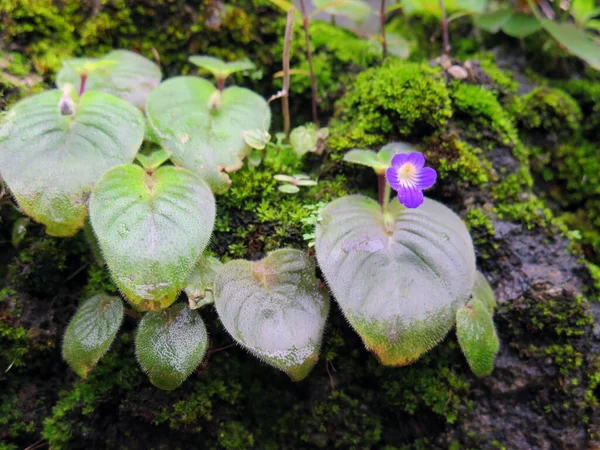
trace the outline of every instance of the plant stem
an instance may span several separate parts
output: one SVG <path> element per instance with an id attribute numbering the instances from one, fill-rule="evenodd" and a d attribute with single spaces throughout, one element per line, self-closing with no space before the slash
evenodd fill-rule
<path id="1" fill-rule="evenodd" d="M 289 104 L 290 65 L 290 49 L 292 36 L 294 13 L 294 8 L 290 8 L 288 12 L 285 33 L 283 59 L 283 90 L 284 94 L 282 98 L 282 105 L 284 120 L 284 133 L 287 141 L 289 137 L 291 125 L 290 121 Z"/>
<path id="2" fill-rule="evenodd" d="M 81 74 L 80 77 L 81 78 L 80 87 L 78 95 L 80 96 L 85 92 L 85 88 L 87 79 L 87 74 Z"/>
<path id="3" fill-rule="evenodd" d="M 385 0 L 381 0 L 380 10 L 380 14 L 381 32 L 383 40 L 383 56 L 384 60 L 386 58 L 388 53 L 387 50 L 387 44 L 385 26 L 386 17 L 385 12 Z"/>
<path id="4" fill-rule="evenodd" d="M 317 83 L 313 68 L 312 53 L 310 44 L 309 23 L 309 18 L 306 12 L 305 4 L 304 0 L 300 0 L 301 12 L 302 12 L 306 43 L 306 48 L 310 75 L 312 94 L 312 109 L 313 121 L 318 128 L 319 124 L 318 115 L 317 109 L 318 95 Z"/>
<path id="5" fill-rule="evenodd" d="M 217 77 L 217 86 L 219 91 L 223 93 L 225 80 L 223 77 Z"/>
<path id="6" fill-rule="evenodd" d="M 448 56 L 450 55 L 451 46 L 449 41 L 448 22 L 447 14 L 445 9 L 444 0 L 439 0 L 439 3 L 442 15 L 441 26 L 442 26 L 443 48 L 443 53 Z"/>
<path id="7" fill-rule="evenodd" d="M 391 190 L 390 186 L 387 182 L 385 174 L 378 174 L 378 190 L 379 202 L 381 206 L 384 213 L 387 211 L 388 207 Z"/>

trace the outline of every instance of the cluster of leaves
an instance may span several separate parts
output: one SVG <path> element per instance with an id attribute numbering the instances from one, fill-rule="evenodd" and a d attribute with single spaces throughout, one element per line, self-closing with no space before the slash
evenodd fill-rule
<path id="1" fill-rule="evenodd" d="M 136 357 L 154 385 L 164 389 L 176 389 L 203 359 L 209 345 L 207 330 L 197 309 L 212 302 L 228 334 L 250 352 L 299 381 L 315 366 L 329 306 L 329 291 L 316 279 L 314 260 L 301 250 L 278 249 L 259 261 L 234 260 L 224 264 L 203 254 L 214 228 L 216 213 L 215 195 L 228 191 L 231 181 L 226 173 L 238 170 L 249 154 L 249 166 L 259 165 L 265 150 L 290 151 L 298 158 L 323 151 L 329 131 L 310 124 L 296 128 L 287 136 L 279 134 L 275 143 L 269 136 L 270 110 L 267 101 L 250 90 L 235 86 L 225 87 L 225 80 L 233 73 L 254 68 L 248 60 L 230 63 L 199 55 L 189 60 L 214 75 L 218 86 L 201 77 L 179 76 L 160 83 L 161 73 L 155 64 L 136 54 L 119 49 L 97 59 L 67 60 L 57 78 L 58 88 L 18 102 L 4 117 L 0 131 L 0 165 L 3 177 L 24 213 L 46 226 L 47 234 L 62 237 L 74 236 L 88 220 L 94 235 L 90 234 L 123 297 L 143 315 L 135 338 Z M 495 333 L 489 312 L 480 312 L 472 243 L 465 225 L 446 207 L 428 200 L 423 208 L 409 214 L 395 202 L 387 214 L 377 203 L 359 195 L 339 199 L 315 212 L 314 246 L 322 269 L 342 309 L 367 346 L 387 365 L 409 364 L 440 341 L 457 323 L 462 346 L 476 374 L 490 373 L 493 362 Z M 85 300 L 66 330 L 63 355 L 79 376 L 86 377 L 115 339 L 126 311 L 120 297 L 100 293 Z M 317 183 L 304 174 L 278 175 L 281 191 L 289 193 Z M 358 151 L 357 161 L 382 169 L 402 147 L 396 146 L 379 155 Z M 188 294 L 189 304 L 175 301 L 183 290 Z M 404 267 L 401 281 L 394 268 Z M 418 117 L 406 116 L 411 125 Z"/>

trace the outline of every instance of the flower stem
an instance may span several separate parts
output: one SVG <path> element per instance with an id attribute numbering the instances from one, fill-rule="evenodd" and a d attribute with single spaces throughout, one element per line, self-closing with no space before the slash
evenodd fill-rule
<path id="1" fill-rule="evenodd" d="M 380 174 L 382 175 L 378 175 L 378 186 L 379 202 L 381 206 L 383 214 L 387 212 L 389 205 L 389 199 L 391 191 L 391 187 L 386 180 L 385 174 Z"/>
<path id="2" fill-rule="evenodd" d="M 87 78 L 87 74 L 83 73 L 80 76 L 81 79 L 79 92 L 78 95 L 81 96 L 85 91 L 86 82 Z"/>

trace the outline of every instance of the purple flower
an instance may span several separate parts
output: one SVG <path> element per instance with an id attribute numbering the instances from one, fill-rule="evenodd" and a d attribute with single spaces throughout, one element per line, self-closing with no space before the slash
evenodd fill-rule
<path id="1" fill-rule="evenodd" d="M 435 169 L 424 167 L 425 161 L 423 154 L 416 152 L 408 153 L 403 153 L 397 154 L 392 158 L 391 167 L 386 170 L 386 177 L 388 182 L 392 188 L 398 192 L 398 196 L 399 202 L 408 208 L 417 208 L 423 203 L 424 199 L 422 190 L 429 188 L 435 183 L 437 176 Z"/>

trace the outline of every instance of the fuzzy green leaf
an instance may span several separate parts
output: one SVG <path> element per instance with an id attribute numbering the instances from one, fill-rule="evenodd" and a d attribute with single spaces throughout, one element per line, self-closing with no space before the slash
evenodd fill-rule
<path id="1" fill-rule="evenodd" d="M 340 198 L 327 205 L 321 213 L 322 220 L 317 224 L 315 248 L 319 264 L 337 301 L 347 319 L 362 338 L 367 348 L 375 353 L 383 365 L 405 365 L 411 363 L 442 340 L 449 330 L 454 326 L 456 310 L 467 303 L 470 298 L 476 273 L 474 251 L 470 235 L 459 217 L 442 204 L 428 199 L 417 209 L 406 209 L 395 199 L 391 201 L 389 217 L 384 217 L 379 204 L 370 198 L 357 195 Z"/>
<path id="2" fill-rule="evenodd" d="M 556 23 L 546 19 L 541 21 L 541 24 L 548 33 L 571 53 L 587 62 L 589 65 L 597 70 L 600 70 L 600 46 L 594 42 L 590 36 L 582 29 L 571 23 Z"/>
<path id="3" fill-rule="evenodd" d="M 146 313 L 140 323 L 135 341 L 136 355 L 140 364 L 149 377 L 152 384 L 161 389 L 170 390 L 177 388 L 192 373 L 202 360 L 208 346 L 208 335 L 204 324 L 198 312 L 190 310 L 184 303 L 178 303 L 163 311 Z"/>
<path id="4" fill-rule="evenodd" d="M 478 376 L 483 376 L 491 374 L 493 367 L 495 357 L 499 349 L 499 342 L 493 322 L 492 317 L 487 308 L 482 302 L 474 298 L 466 306 L 459 308 L 456 315 L 457 331 L 458 340 L 462 350 L 474 374 Z"/>
<path id="5" fill-rule="evenodd" d="M 297 186 L 290 184 L 279 185 L 278 190 L 281 192 L 289 194 L 293 194 L 298 193 L 300 189 Z"/>
<path id="6" fill-rule="evenodd" d="M 128 300 L 140 310 L 156 311 L 167 307 L 174 301 L 190 275 L 209 240 L 215 222 L 215 201 L 212 192 L 202 180 L 187 170 L 165 165 L 149 175 L 138 165 L 129 164 L 116 167 L 110 171 L 99 181 L 90 198 L 90 216 L 92 225 L 107 264 L 117 285 Z"/>
<path id="7" fill-rule="evenodd" d="M 195 77 L 175 77 L 164 82 L 149 96 L 147 110 L 148 117 L 163 147 L 172 154 L 171 158 L 173 162 L 198 174 L 208 182 L 214 192 L 223 193 L 228 189 L 230 181 L 225 172 L 237 170 L 242 166 L 242 160 L 249 152 L 250 148 L 244 140 L 243 131 L 255 129 L 268 129 L 270 121 L 270 111 L 265 100 L 250 90 L 234 86 L 224 90 L 221 94 L 209 81 Z"/>
<path id="8" fill-rule="evenodd" d="M 495 298 L 494 293 L 491 287 L 485 277 L 478 270 L 475 280 L 472 294 L 473 298 L 478 300 L 485 305 L 488 311 L 492 314 L 497 305 Z"/>
<path id="9" fill-rule="evenodd" d="M 142 153 L 138 154 L 136 158 L 145 170 L 154 170 L 158 168 L 170 158 L 170 154 L 166 150 L 162 149 L 158 149 L 153 151 L 147 155 Z"/>
<path id="10" fill-rule="evenodd" d="M 391 32 L 386 32 L 387 50 L 390 55 L 403 59 L 409 58 L 410 53 L 410 44 L 404 37 L 397 33 Z"/>
<path id="11" fill-rule="evenodd" d="M 150 92 L 158 86 L 162 77 L 159 67 L 150 60 L 136 53 L 125 50 L 114 50 L 99 59 L 80 58 L 63 62 L 63 66 L 57 75 L 56 82 L 57 86 L 61 88 L 68 83 L 76 87 L 78 93 L 80 89 L 81 79 L 80 73 L 88 73 L 85 87 L 85 91 L 101 91 L 118 97 L 130 103 L 139 108 L 145 108 L 147 98 Z"/>
<path id="12" fill-rule="evenodd" d="M 271 253 L 261 261 L 253 262 L 239 260 L 228 262 L 217 274 L 215 281 L 215 305 L 221 321 L 233 338 L 260 359 L 285 372 L 295 381 L 305 378 L 317 361 L 323 330 L 329 307 L 329 299 L 326 289 L 321 289 L 315 274 L 315 263 L 304 251 L 283 249 Z"/>
<path id="13" fill-rule="evenodd" d="M 119 297 L 109 296 L 105 294 L 99 294 L 83 302 L 68 326 L 64 337 L 62 349 L 63 357 L 78 375 L 85 378 L 110 347 L 121 325 L 124 313 L 123 302 Z"/>
<path id="14" fill-rule="evenodd" d="M 193 306 L 192 309 L 196 309 L 206 304 L 213 303 L 214 298 L 213 293 L 213 287 L 215 278 L 218 271 L 223 265 L 220 261 L 213 257 L 201 257 L 198 261 L 195 268 L 189 277 L 186 284 L 185 291 Z"/>
<path id="15" fill-rule="evenodd" d="M 87 214 L 87 199 L 92 188 L 105 172 L 115 166 L 133 161 L 144 137 L 144 119 L 140 111 L 126 102 L 111 95 L 99 92 L 88 92 L 80 98 L 74 115 L 63 115 L 58 111 L 63 92 L 52 90 L 26 99 L 16 104 L 6 115 L 0 128 L 0 174 L 11 190 L 23 212 L 46 226 L 47 233 L 54 236 L 72 236 L 82 227 Z"/>
<path id="16" fill-rule="evenodd" d="M 301 126 L 292 130 L 290 134 L 290 142 L 296 154 L 300 157 L 314 149 L 317 143 L 317 132 L 315 128 L 310 126 Z"/>
<path id="17" fill-rule="evenodd" d="M 257 67 L 250 60 L 241 60 L 230 62 L 226 62 L 218 58 L 203 55 L 189 57 L 189 61 L 193 64 L 202 68 L 212 73 L 217 78 L 225 79 L 233 73 L 243 71 L 252 70 Z"/>

